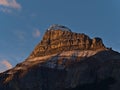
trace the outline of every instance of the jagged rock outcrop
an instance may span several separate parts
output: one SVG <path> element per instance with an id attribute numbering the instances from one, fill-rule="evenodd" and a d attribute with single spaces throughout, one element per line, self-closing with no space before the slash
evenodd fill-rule
<path id="1" fill-rule="evenodd" d="M 52 25 L 45 33 L 42 40 L 41 41 L 35 48 L 29 57 L 23 62 L 18 64 L 13 68 L 0 74 L 0 90 L 120 90 L 120 86 L 119 88 L 120 82 L 120 53 L 117 52 L 105 47 L 102 41 L 102 39 L 98 38 L 90 39 L 87 35 L 73 32 L 68 28 L 64 26 L 60 25 Z"/>
<path id="2" fill-rule="evenodd" d="M 56 25 L 52 25 L 45 33 L 45 35 L 44 35 L 42 40 L 41 41 L 36 47 L 32 53 L 29 58 L 39 57 L 40 56 L 44 56 L 52 54 L 59 53 L 64 51 L 77 50 L 92 50 L 105 49 L 105 47 L 103 43 L 101 38 L 98 38 L 90 39 L 87 35 L 79 33 L 75 33 L 71 31 L 71 30 L 64 26 Z"/>

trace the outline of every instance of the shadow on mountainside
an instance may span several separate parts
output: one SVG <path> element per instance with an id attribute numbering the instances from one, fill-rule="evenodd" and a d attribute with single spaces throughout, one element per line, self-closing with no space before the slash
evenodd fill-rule
<path id="1" fill-rule="evenodd" d="M 68 71 L 65 69 L 58 69 L 56 68 L 57 66 L 55 68 L 51 68 L 46 66 L 46 62 L 49 62 L 47 61 L 43 62 L 45 63 L 37 63 L 33 65 L 29 66 L 29 68 L 27 68 L 27 73 L 23 69 L 22 73 L 20 70 L 14 71 L 17 69 L 12 69 L 0 74 L 0 90 L 120 90 L 120 85 L 119 87 L 120 81 L 119 77 L 120 75 L 119 69 L 120 71 L 120 53 L 112 51 L 102 51 L 90 57 L 85 57 L 85 59 L 78 62 L 73 63 L 71 62 L 66 68 L 70 71 Z M 70 82 L 74 82 L 74 79 L 77 83 L 75 88 L 64 88 L 67 87 L 71 87 L 71 85 L 74 84 Z M 23 67 L 24 65 L 24 63 L 23 63 L 16 66 L 17 68 L 19 67 Z M 4 83 L 4 80 L 10 78 L 11 78 L 7 83 Z M 51 57 L 51 60 L 58 60 L 58 58 Z M 10 71 L 14 72 L 13 74 L 9 74 Z M 12 79 L 11 77 L 9 76 L 12 76 L 13 75 Z"/>
<path id="2" fill-rule="evenodd" d="M 64 90 L 120 90 L 118 85 L 117 87 L 115 86 L 118 82 L 118 80 L 115 75 L 115 71 L 113 74 L 113 71 L 119 68 L 120 68 L 119 66 L 120 64 L 120 59 L 117 59 L 120 57 L 118 57 L 120 54 L 120 53 L 110 50 L 108 51 L 102 51 L 88 58 L 87 58 L 79 63 L 80 66 L 83 64 L 89 67 L 86 69 L 91 72 L 92 74 L 93 72 L 94 78 L 96 75 L 96 81 L 95 79 L 94 83 L 79 84 L 79 85 L 74 88 L 68 88 Z M 105 79 L 100 78 L 102 75 L 104 78 Z M 118 74 L 118 77 L 119 75 L 118 71 L 116 74 Z M 113 86 L 115 88 L 110 88 Z M 77 66 L 77 64 L 73 65 L 76 66 Z M 83 67 L 79 67 L 81 68 Z M 85 76 L 84 78 L 86 78 Z"/>
<path id="3" fill-rule="evenodd" d="M 114 78 L 110 77 L 108 78 L 107 78 L 103 80 L 99 81 L 101 82 L 96 83 L 86 84 L 77 86 L 76 88 L 72 88 L 66 89 L 64 90 L 110 90 L 110 85 L 117 83 L 116 82 L 116 80 Z"/>

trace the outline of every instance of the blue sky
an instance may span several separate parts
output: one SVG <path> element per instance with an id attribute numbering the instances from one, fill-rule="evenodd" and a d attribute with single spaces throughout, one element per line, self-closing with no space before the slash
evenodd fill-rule
<path id="1" fill-rule="evenodd" d="M 48 27 L 52 24 L 61 24 L 66 26 L 70 28 L 74 32 L 84 33 L 88 35 L 92 38 L 97 36 L 102 38 L 106 46 L 111 47 L 115 50 L 120 51 L 120 42 L 119 38 L 120 32 L 120 0 L 0 0 L 0 67 L 0 71 L 2 71 L 8 69 L 27 58 L 36 45 L 40 42 L 44 33 Z"/>

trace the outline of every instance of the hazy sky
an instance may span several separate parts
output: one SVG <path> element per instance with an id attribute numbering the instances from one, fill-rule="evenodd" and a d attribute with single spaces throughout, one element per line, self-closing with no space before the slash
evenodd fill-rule
<path id="1" fill-rule="evenodd" d="M 119 38 L 120 32 L 120 0 L 0 0 L 0 71 L 2 71 L 8 69 L 27 58 L 28 56 L 34 48 L 40 41 L 44 33 L 48 27 L 52 24 L 61 24 L 66 26 L 70 28 L 74 32 L 84 33 L 88 35 L 92 38 L 97 36 L 102 38 L 106 46 L 111 47 L 115 50 L 120 51 L 120 42 Z"/>

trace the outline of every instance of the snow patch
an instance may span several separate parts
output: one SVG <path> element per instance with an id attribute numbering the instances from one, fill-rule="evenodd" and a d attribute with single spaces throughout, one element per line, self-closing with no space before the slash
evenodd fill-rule
<path id="1" fill-rule="evenodd" d="M 57 24 L 55 24 L 51 25 L 48 29 L 49 30 L 60 30 L 67 31 L 71 32 L 71 30 L 65 26 Z"/>
<path id="2" fill-rule="evenodd" d="M 36 58 L 29 59 L 25 61 L 41 61 L 41 62 L 44 61 L 44 60 L 49 59 L 49 58 L 52 59 L 54 62 L 56 59 L 60 59 L 61 57 L 71 58 L 71 57 L 89 57 L 96 54 L 98 51 L 86 50 L 86 51 L 79 51 L 79 50 L 74 50 L 74 51 L 66 51 L 59 54 L 47 55 L 47 56 L 43 56 L 43 57 L 35 57 Z M 41 60 L 43 60 L 41 61 Z"/>

